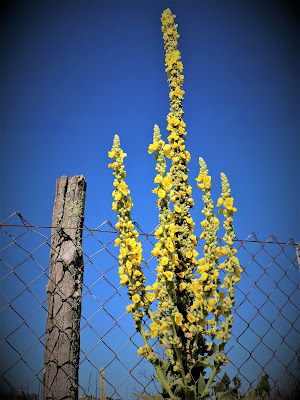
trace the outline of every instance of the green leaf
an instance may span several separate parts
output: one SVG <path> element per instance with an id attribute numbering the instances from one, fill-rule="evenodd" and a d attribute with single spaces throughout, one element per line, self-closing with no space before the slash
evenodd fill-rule
<path id="1" fill-rule="evenodd" d="M 182 386 L 182 388 L 185 394 L 184 399 L 187 400 L 195 400 L 195 387 L 191 386 Z"/>
<path id="2" fill-rule="evenodd" d="M 166 372 L 169 368 L 171 364 L 171 363 L 164 360 L 161 360 L 161 368 L 165 375 Z"/>
<path id="3" fill-rule="evenodd" d="M 166 376 L 165 378 L 169 386 L 173 386 L 172 385 L 174 381 L 173 382 L 173 377 L 171 371 L 169 371 Z"/>
<path id="4" fill-rule="evenodd" d="M 222 400 L 224 399 L 230 394 L 238 388 L 235 386 L 231 388 L 228 391 L 224 392 L 218 392 L 216 395 L 216 399 L 218 400 Z"/>
<path id="5" fill-rule="evenodd" d="M 195 368 L 196 367 L 206 367 L 210 366 L 210 362 L 213 356 L 212 354 L 211 356 L 207 357 L 202 356 L 198 358 L 198 359 L 194 364 L 191 369 Z"/>
<path id="6" fill-rule="evenodd" d="M 173 383 L 169 386 L 172 387 L 176 385 L 180 386 L 181 388 L 183 385 L 183 383 L 182 378 L 180 378 L 178 379 L 173 382 L 171 382 Z"/>
<path id="7" fill-rule="evenodd" d="M 176 387 L 174 392 L 175 396 L 181 399 L 190 400 L 195 400 L 196 396 L 196 388 L 193 386 L 184 386 L 181 379 L 179 379 L 173 383 L 176 384 Z"/>
<path id="8" fill-rule="evenodd" d="M 141 394 L 133 393 L 135 396 L 140 397 L 146 400 L 164 400 L 163 396 L 161 394 L 149 395 L 145 395 Z"/>
<path id="9" fill-rule="evenodd" d="M 203 393 L 205 386 L 205 382 L 204 378 L 202 374 L 200 374 L 200 376 L 198 380 L 198 395 L 201 395 Z"/>

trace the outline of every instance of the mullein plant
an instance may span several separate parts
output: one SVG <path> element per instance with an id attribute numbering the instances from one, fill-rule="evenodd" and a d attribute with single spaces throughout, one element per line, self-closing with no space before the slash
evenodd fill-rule
<path id="1" fill-rule="evenodd" d="M 198 239 L 193 233 L 195 225 L 189 211 L 193 206 L 192 189 L 188 182 L 188 170 L 187 165 L 190 160 L 190 155 L 185 146 L 186 125 L 182 119 L 183 81 L 181 56 L 177 47 L 179 35 L 170 9 L 166 9 L 162 15 L 162 29 L 166 53 L 165 62 L 170 90 L 170 111 L 167 117 L 168 143 L 163 142 L 158 125 L 154 126 L 153 142 L 149 147 L 148 153 L 155 153 L 157 175 L 153 181 L 158 185 L 153 191 L 157 196 L 157 203 L 159 211 L 159 227 L 155 230 L 156 243 L 151 255 L 157 259 L 157 276 L 153 285 L 146 285 L 146 280 L 141 266 L 143 260 L 142 249 L 138 233 L 133 224 L 130 212 L 133 205 L 128 186 L 125 182 L 126 174 L 123 161 L 127 154 L 121 149 L 119 137 L 115 135 L 112 149 L 108 156 L 114 160 L 109 165 L 115 175 L 112 210 L 119 212 L 116 227 L 120 235 L 115 241 L 115 246 L 120 246 L 119 263 L 119 273 L 121 285 L 126 286 L 131 303 L 127 306 L 127 312 L 132 314 L 135 326 L 142 336 L 144 345 L 138 349 L 138 355 L 147 358 L 153 365 L 157 373 L 156 377 L 162 385 L 162 393 L 152 396 L 138 395 L 143 398 L 164 399 L 207 399 L 210 394 L 210 387 L 224 363 L 229 362 L 224 353 L 224 347 L 230 336 L 233 320 L 231 312 L 235 302 L 234 287 L 239 280 L 242 273 L 233 243 L 235 236 L 233 226 L 233 214 L 237 211 L 233 204 L 230 187 L 225 174 L 221 173 L 222 192 L 217 204 L 218 214 L 224 217 L 225 233 L 222 246 L 218 246 L 217 235 L 220 222 L 214 212 L 213 201 L 211 197 L 211 177 L 203 159 L 199 158 L 200 172 L 196 179 L 198 188 L 203 192 L 202 198 L 204 203 L 201 239 L 206 240 L 202 258 L 196 250 Z M 158 356 L 152 344 L 156 340 L 164 348 L 167 361 Z M 144 318 L 150 318 L 149 330 L 145 330 Z M 171 159 L 172 164 L 168 173 L 166 158 Z M 206 370 L 209 366 L 211 370 L 210 375 L 206 378 Z"/>

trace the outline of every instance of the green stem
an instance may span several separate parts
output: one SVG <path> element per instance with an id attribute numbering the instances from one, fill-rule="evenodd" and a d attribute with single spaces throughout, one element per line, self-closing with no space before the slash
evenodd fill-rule
<path id="1" fill-rule="evenodd" d="M 160 367 L 159 365 L 155 365 L 153 364 L 156 370 L 159 380 L 163 387 L 167 392 L 172 400 L 176 400 L 176 398 L 172 392 L 167 382 L 164 377 Z M 150 347 L 147 339 L 142 325 L 140 321 L 139 326 L 139 330 L 142 337 L 144 341 L 145 345 L 149 346 Z"/>
<path id="2" fill-rule="evenodd" d="M 180 371 L 184 385 L 186 385 L 185 376 L 185 372 L 184 367 L 181 356 L 181 353 L 177 347 L 175 347 L 175 351 L 177 359 L 180 365 Z M 174 322 L 172 318 L 172 326 L 173 338 L 177 338 L 175 323 Z"/>
<path id="3" fill-rule="evenodd" d="M 174 347 L 177 359 L 180 365 L 180 371 L 184 385 L 186 384 L 185 377 L 185 371 L 182 359 L 180 350 L 176 347 Z M 176 342 L 177 337 L 178 338 L 175 324 L 174 319 L 175 318 L 171 317 L 172 323 L 172 335 Z M 170 293 L 168 295 L 169 300 L 172 302 L 172 299 Z"/>
<path id="4" fill-rule="evenodd" d="M 204 398 L 209 395 L 209 390 L 210 386 L 212 383 L 218 371 L 218 370 L 214 365 L 214 369 L 213 367 L 212 373 L 207 383 L 203 392 L 203 394 L 204 395 L 200 396 Z"/>

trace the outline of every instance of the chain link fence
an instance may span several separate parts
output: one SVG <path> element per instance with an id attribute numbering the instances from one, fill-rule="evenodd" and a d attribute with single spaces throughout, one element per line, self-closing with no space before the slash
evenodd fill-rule
<path id="1" fill-rule="evenodd" d="M 282 244 L 273 236 L 262 242 L 253 233 L 243 240 L 236 240 L 235 246 L 244 272 L 241 280 L 236 286 L 236 302 L 232 335 L 226 346 L 226 354 L 231 363 L 222 370 L 232 379 L 237 376 L 241 381 L 240 393 L 249 399 L 249 391 L 253 390 L 262 376 L 268 373 L 273 395 L 277 390 L 277 397 L 289 398 L 296 393 L 299 376 L 299 271 L 297 253 L 299 249 L 292 239 Z M 124 311 L 128 301 L 126 287 L 120 286 L 118 274 L 118 249 L 113 245 L 118 232 L 108 220 L 93 229 L 84 228 L 83 235 L 84 267 L 84 280 L 82 302 L 79 389 L 80 397 L 100 399 L 100 371 L 103 366 L 107 397 L 128 400 L 136 398 L 133 393 L 153 394 L 160 390 L 154 378 L 154 370 L 148 361 L 137 356 L 137 349 L 143 344 L 133 325 L 132 317 Z M 49 254 L 51 243 L 51 227 L 33 226 L 17 212 L 0 224 L 0 322 L 0 340 L 1 352 L 0 371 L 1 379 L 0 398 L 13 398 L 13 392 L 22 394 L 23 398 L 40 399 L 42 395 L 45 333 L 47 309 L 46 295 L 49 267 Z M 144 270 L 148 285 L 155 281 L 156 262 L 150 255 L 155 242 L 154 232 L 146 233 L 135 223 L 143 245 Z M 202 253 L 200 241 L 198 252 Z"/>

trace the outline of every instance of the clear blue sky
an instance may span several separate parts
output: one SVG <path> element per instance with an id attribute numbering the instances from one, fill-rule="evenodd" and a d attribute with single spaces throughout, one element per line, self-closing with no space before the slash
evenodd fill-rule
<path id="1" fill-rule="evenodd" d="M 33 225 L 51 225 L 56 180 L 62 175 L 83 174 L 87 181 L 87 191 L 85 224 L 92 229 L 105 220 L 116 221 L 116 215 L 111 209 L 113 182 L 112 170 L 106 167 L 110 160 L 107 156 L 116 132 L 120 137 L 122 149 L 129 155 L 125 160 L 127 179 L 133 199 L 132 217 L 147 233 L 157 225 L 156 195 L 152 194 L 155 163 L 153 155 L 147 153 L 148 145 L 152 142 L 153 126 L 157 123 L 166 139 L 166 116 L 169 110 L 169 92 L 164 64 L 164 53 L 160 19 L 162 11 L 168 6 L 177 17 L 180 50 L 184 67 L 184 117 L 187 133 L 186 145 L 191 154 L 189 181 L 193 187 L 193 195 L 196 205 L 192 213 L 200 234 L 199 223 L 202 219 L 201 193 L 197 189 L 194 180 L 198 174 L 198 157 L 204 157 L 213 179 L 213 193 L 216 201 L 221 189 L 219 172 L 226 172 L 238 212 L 234 215 L 237 238 L 244 239 L 253 231 L 262 241 L 274 234 L 279 241 L 300 240 L 299 200 L 299 81 L 297 59 L 299 32 L 296 28 L 297 18 L 295 4 L 290 1 L 231 0 L 221 1 L 154 1 L 35 1 L 8 1 L 1 18 L 1 169 L 1 221 L 17 210 Z"/>
<path id="2" fill-rule="evenodd" d="M 51 221 L 56 179 L 63 175 L 83 174 L 87 181 L 86 224 L 92 228 L 103 220 L 116 218 L 111 209 L 112 176 L 107 155 L 115 133 L 119 134 L 123 148 L 127 152 L 126 167 L 134 204 L 133 217 L 146 231 L 152 228 L 156 217 L 154 187 L 154 157 L 147 154 L 148 145 L 152 140 L 153 124 L 158 124 L 166 138 L 166 118 L 169 108 L 160 15 L 167 6 L 177 15 L 180 36 L 179 47 L 184 65 L 185 82 L 184 119 L 187 125 L 187 149 L 191 152 L 190 181 L 194 187 L 195 221 L 200 220 L 201 196 L 194 184 L 198 171 L 198 156 L 205 158 L 212 176 L 216 194 L 220 191 L 219 173 L 227 173 L 237 205 L 236 230 L 238 237 L 244 238 L 254 230 L 262 240 L 273 234 L 283 241 L 293 238 L 299 241 L 299 126 L 296 12 L 292 2 L 284 1 L 91 1 L 10 1 L 2 17 L 1 30 L 1 134 L 2 140 L 1 153 L 1 220 L 18 209 L 32 224 L 49 225 Z"/>

